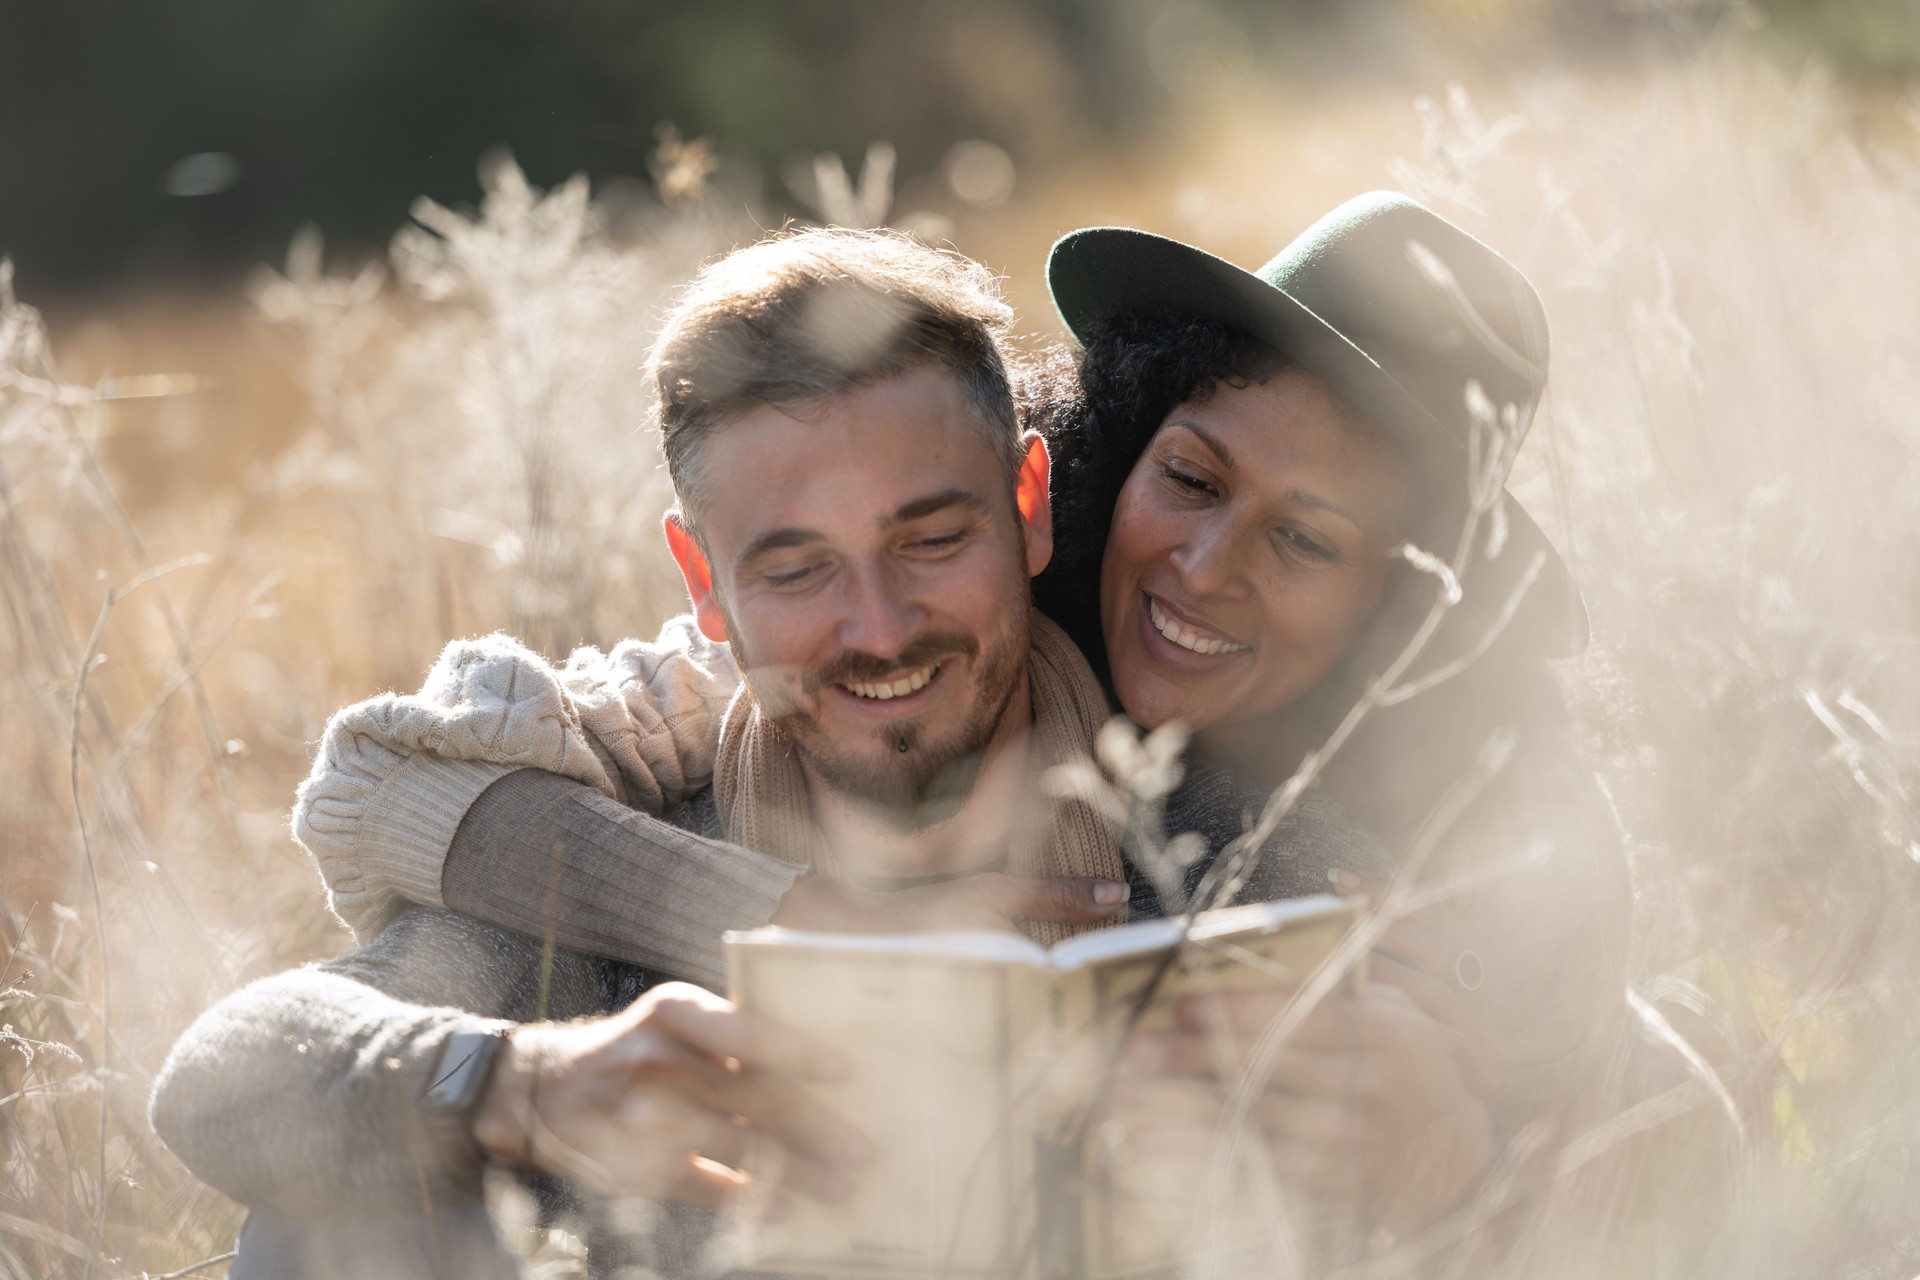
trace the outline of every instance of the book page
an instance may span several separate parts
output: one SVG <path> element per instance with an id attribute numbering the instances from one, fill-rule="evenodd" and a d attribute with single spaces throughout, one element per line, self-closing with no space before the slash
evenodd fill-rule
<path id="1" fill-rule="evenodd" d="M 876 1141 L 881 1154 L 857 1176 L 852 1201 L 837 1207 L 801 1199 L 785 1220 L 749 1227 L 745 1244 L 747 1269 L 900 1280 L 1010 1276 L 1032 1244 L 1035 1216 L 1032 1092 L 1022 1082 L 1037 1020 L 1044 1015 L 1044 965 L 998 962 L 937 947 L 836 946 L 830 937 L 760 937 L 778 930 L 728 936 L 735 1001 L 816 1033 L 845 1050 L 855 1065 L 851 1078 L 819 1091 L 822 1098 Z M 1045 953 L 1021 939 L 1008 938 L 1041 957 Z"/>
<path id="2" fill-rule="evenodd" d="M 787 929 L 779 926 L 767 926 L 747 931 L 730 932 L 725 936 L 729 946 L 775 947 L 830 952 L 843 955 L 871 954 L 877 958 L 911 956 L 1046 967 L 1051 963 L 1049 950 L 1021 935 L 1005 931 L 982 929 L 928 931 L 915 933 L 846 934 Z"/>
<path id="3" fill-rule="evenodd" d="M 1195 941 L 1268 935 L 1299 930 L 1330 915 L 1348 918 L 1352 909 L 1347 900 L 1325 894 L 1246 904 L 1199 913 L 1184 934 Z M 1161 952 L 1184 935 L 1182 923 L 1177 917 L 1137 922 L 1087 933 L 1057 944 L 1046 953 L 1048 963 L 1059 969 L 1074 969 L 1139 955 Z"/>

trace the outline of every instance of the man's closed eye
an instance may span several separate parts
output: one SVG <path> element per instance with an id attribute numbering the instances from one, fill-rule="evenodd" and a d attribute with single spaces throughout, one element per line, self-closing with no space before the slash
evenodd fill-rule
<path id="1" fill-rule="evenodd" d="M 810 563 L 793 568 L 764 572 L 761 580 L 769 587 L 777 589 L 801 586 L 817 575 L 823 566 L 817 563 Z"/>
<path id="2" fill-rule="evenodd" d="M 959 530 L 950 532 L 916 538 L 907 544 L 908 550 L 925 554 L 938 555 L 956 550 L 968 540 L 970 530 Z"/>

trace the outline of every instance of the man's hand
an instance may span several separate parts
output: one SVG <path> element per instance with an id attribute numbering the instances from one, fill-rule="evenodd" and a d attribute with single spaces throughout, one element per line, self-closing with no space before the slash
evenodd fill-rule
<path id="1" fill-rule="evenodd" d="M 742 1011 L 704 989 L 676 982 L 656 987 L 620 1014 L 565 1024 L 527 1024 L 514 1030 L 474 1115 L 473 1135 L 490 1158 L 564 1176 L 609 1194 L 678 1200 L 716 1208 L 752 1181 L 742 1169 L 749 1146 L 757 1142 L 777 1144 L 782 1188 L 830 1200 L 846 1196 L 851 1172 L 870 1157 L 866 1137 L 808 1095 L 804 1082 L 840 1079 L 849 1068 L 839 1053 L 809 1036 Z"/>
<path id="2" fill-rule="evenodd" d="M 992 873 L 896 891 L 865 890 L 814 875 L 802 876 L 782 900 L 770 923 L 791 928 L 839 932 L 875 933 L 977 928 L 1017 931 L 1019 919 L 1081 924 L 1106 923 L 1125 913 L 1128 889 L 1122 882 L 1071 878 L 1028 879 Z"/>

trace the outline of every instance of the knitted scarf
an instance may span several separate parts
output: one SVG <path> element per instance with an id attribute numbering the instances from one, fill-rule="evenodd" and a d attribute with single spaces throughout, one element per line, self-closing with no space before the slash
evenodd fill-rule
<path id="1" fill-rule="evenodd" d="M 1082 655 L 1061 629 L 1037 611 L 1033 613 L 1028 673 L 1033 719 L 1027 775 L 1034 783 L 1026 802 L 1031 815 L 1013 824 L 1015 846 L 1008 850 L 1007 873 L 1014 876 L 1125 879 L 1118 843 L 1104 819 L 1080 800 L 1047 800 L 1037 785 L 1053 767 L 1090 755 L 1094 736 L 1110 713 L 1104 694 Z M 729 841 L 832 875 L 835 863 L 812 817 L 805 780 L 792 740 L 746 696 L 744 686 L 728 708 L 722 727 L 713 783 L 721 823 Z M 1023 922 L 1027 935 L 1046 946 L 1087 928 L 1048 922 Z"/>

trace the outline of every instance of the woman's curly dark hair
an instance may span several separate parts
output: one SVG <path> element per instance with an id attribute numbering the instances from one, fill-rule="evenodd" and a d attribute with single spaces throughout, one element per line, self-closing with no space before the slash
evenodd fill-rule
<path id="1" fill-rule="evenodd" d="M 1221 381 L 1261 381 L 1290 364 L 1274 348 L 1217 322 L 1167 313 L 1125 313 L 1098 322 L 1089 329 L 1082 352 L 1057 349 L 1027 375 L 1024 399 L 1025 426 L 1043 434 L 1051 453 L 1055 556 L 1034 584 L 1036 604 L 1066 629 L 1105 680 L 1106 666 L 1099 616 L 1099 578 L 1110 522 L 1123 483 L 1151 437 L 1177 405 L 1207 398 Z"/>

